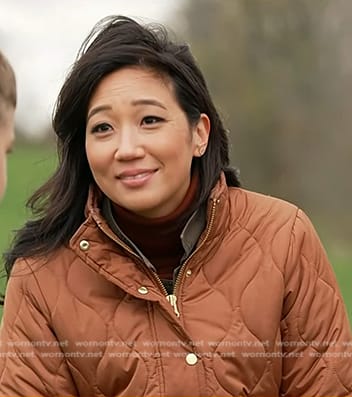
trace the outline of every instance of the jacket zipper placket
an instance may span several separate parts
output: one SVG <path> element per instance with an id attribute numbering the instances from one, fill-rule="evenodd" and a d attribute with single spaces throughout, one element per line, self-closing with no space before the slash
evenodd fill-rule
<path id="1" fill-rule="evenodd" d="M 186 267 L 190 260 L 199 250 L 207 240 L 212 229 L 215 217 L 216 205 L 220 201 L 216 199 L 212 199 L 212 206 L 211 210 L 210 219 L 205 235 L 197 249 L 188 257 L 181 267 L 181 268 L 176 279 L 172 294 L 168 294 L 168 293 L 164 285 L 158 275 L 147 267 L 144 261 L 126 244 L 109 231 L 104 228 L 101 224 L 97 222 L 99 228 L 111 239 L 123 248 L 143 265 L 145 269 L 151 277 L 155 280 L 173 309 L 176 316 L 180 318 L 180 314 L 177 305 L 177 298 L 176 291 L 179 285 L 183 280 Z"/>
<path id="2" fill-rule="evenodd" d="M 217 204 L 219 203 L 219 199 L 212 199 L 212 204 L 209 221 L 204 237 L 199 245 L 193 252 L 185 261 L 182 266 L 177 276 L 175 284 L 173 290 L 173 294 L 167 296 L 167 298 L 174 310 L 175 315 L 179 318 L 180 314 L 177 305 L 177 295 L 176 293 L 178 289 L 180 289 L 184 281 L 184 275 L 186 271 L 187 266 L 189 262 L 192 258 L 202 247 L 207 240 L 209 236 L 212 229 L 215 218 L 216 208 Z"/>

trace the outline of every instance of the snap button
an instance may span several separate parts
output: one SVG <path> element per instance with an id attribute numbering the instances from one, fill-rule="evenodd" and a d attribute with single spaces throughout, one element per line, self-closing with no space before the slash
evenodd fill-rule
<path id="1" fill-rule="evenodd" d="M 190 269 L 186 271 L 186 277 L 190 277 L 192 273 L 192 269 L 191 271 Z"/>
<path id="2" fill-rule="evenodd" d="M 138 288 L 138 292 L 143 295 L 148 294 L 149 291 L 148 290 L 145 286 L 142 286 Z"/>
<path id="3" fill-rule="evenodd" d="M 83 251 L 87 251 L 89 249 L 90 245 L 88 241 L 86 240 L 81 240 L 79 244 L 80 249 Z"/>
<path id="4" fill-rule="evenodd" d="M 186 356 L 186 361 L 188 365 L 194 365 L 196 364 L 198 360 L 197 356 L 193 353 L 188 353 Z"/>

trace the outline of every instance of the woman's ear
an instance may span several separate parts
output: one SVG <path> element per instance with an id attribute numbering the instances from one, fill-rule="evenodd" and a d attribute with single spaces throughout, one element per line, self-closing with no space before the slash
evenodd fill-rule
<path id="1" fill-rule="evenodd" d="M 193 127 L 193 134 L 194 150 L 193 155 L 196 157 L 201 157 L 205 152 L 207 148 L 209 136 L 211 125 L 209 117 L 205 113 L 201 113 L 198 123 Z"/>

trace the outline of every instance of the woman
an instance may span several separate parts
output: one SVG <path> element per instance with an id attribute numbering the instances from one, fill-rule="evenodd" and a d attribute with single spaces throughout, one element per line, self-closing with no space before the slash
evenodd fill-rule
<path id="1" fill-rule="evenodd" d="M 11 150 L 14 140 L 14 116 L 16 105 L 16 85 L 14 72 L 10 64 L 0 50 L 0 201 L 2 198 L 6 189 L 7 179 L 7 155 Z"/>
<path id="2" fill-rule="evenodd" d="M 352 394 L 351 339 L 347 317 L 331 268 L 313 228 L 305 215 L 291 204 L 240 189 L 236 174 L 229 166 L 227 134 L 210 97 L 204 80 L 187 46 L 173 43 L 162 28 L 141 25 L 126 17 L 111 17 L 102 22 L 86 40 L 59 96 L 54 118 L 54 128 L 58 136 L 59 164 L 56 173 L 29 201 L 37 218 L 27 223 L 18 234 L 5 263 L 9 276 L 1 335 L 0 395 L 83 396 L 346 396 Z"/>

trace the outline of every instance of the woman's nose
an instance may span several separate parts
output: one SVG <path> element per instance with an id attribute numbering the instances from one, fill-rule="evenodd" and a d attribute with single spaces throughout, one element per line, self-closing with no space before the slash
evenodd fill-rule
<path id="1" fill-rule="evenodd" d="M 124 128 L 120 133 L 117 141 L 117 145 L 115 153 L 115 159 L 121 161 L 125 161 L 132 160 L 136 158 L 144 157 L 144 150 L 139 138 L 138 133 L 131 128 Z"/>

